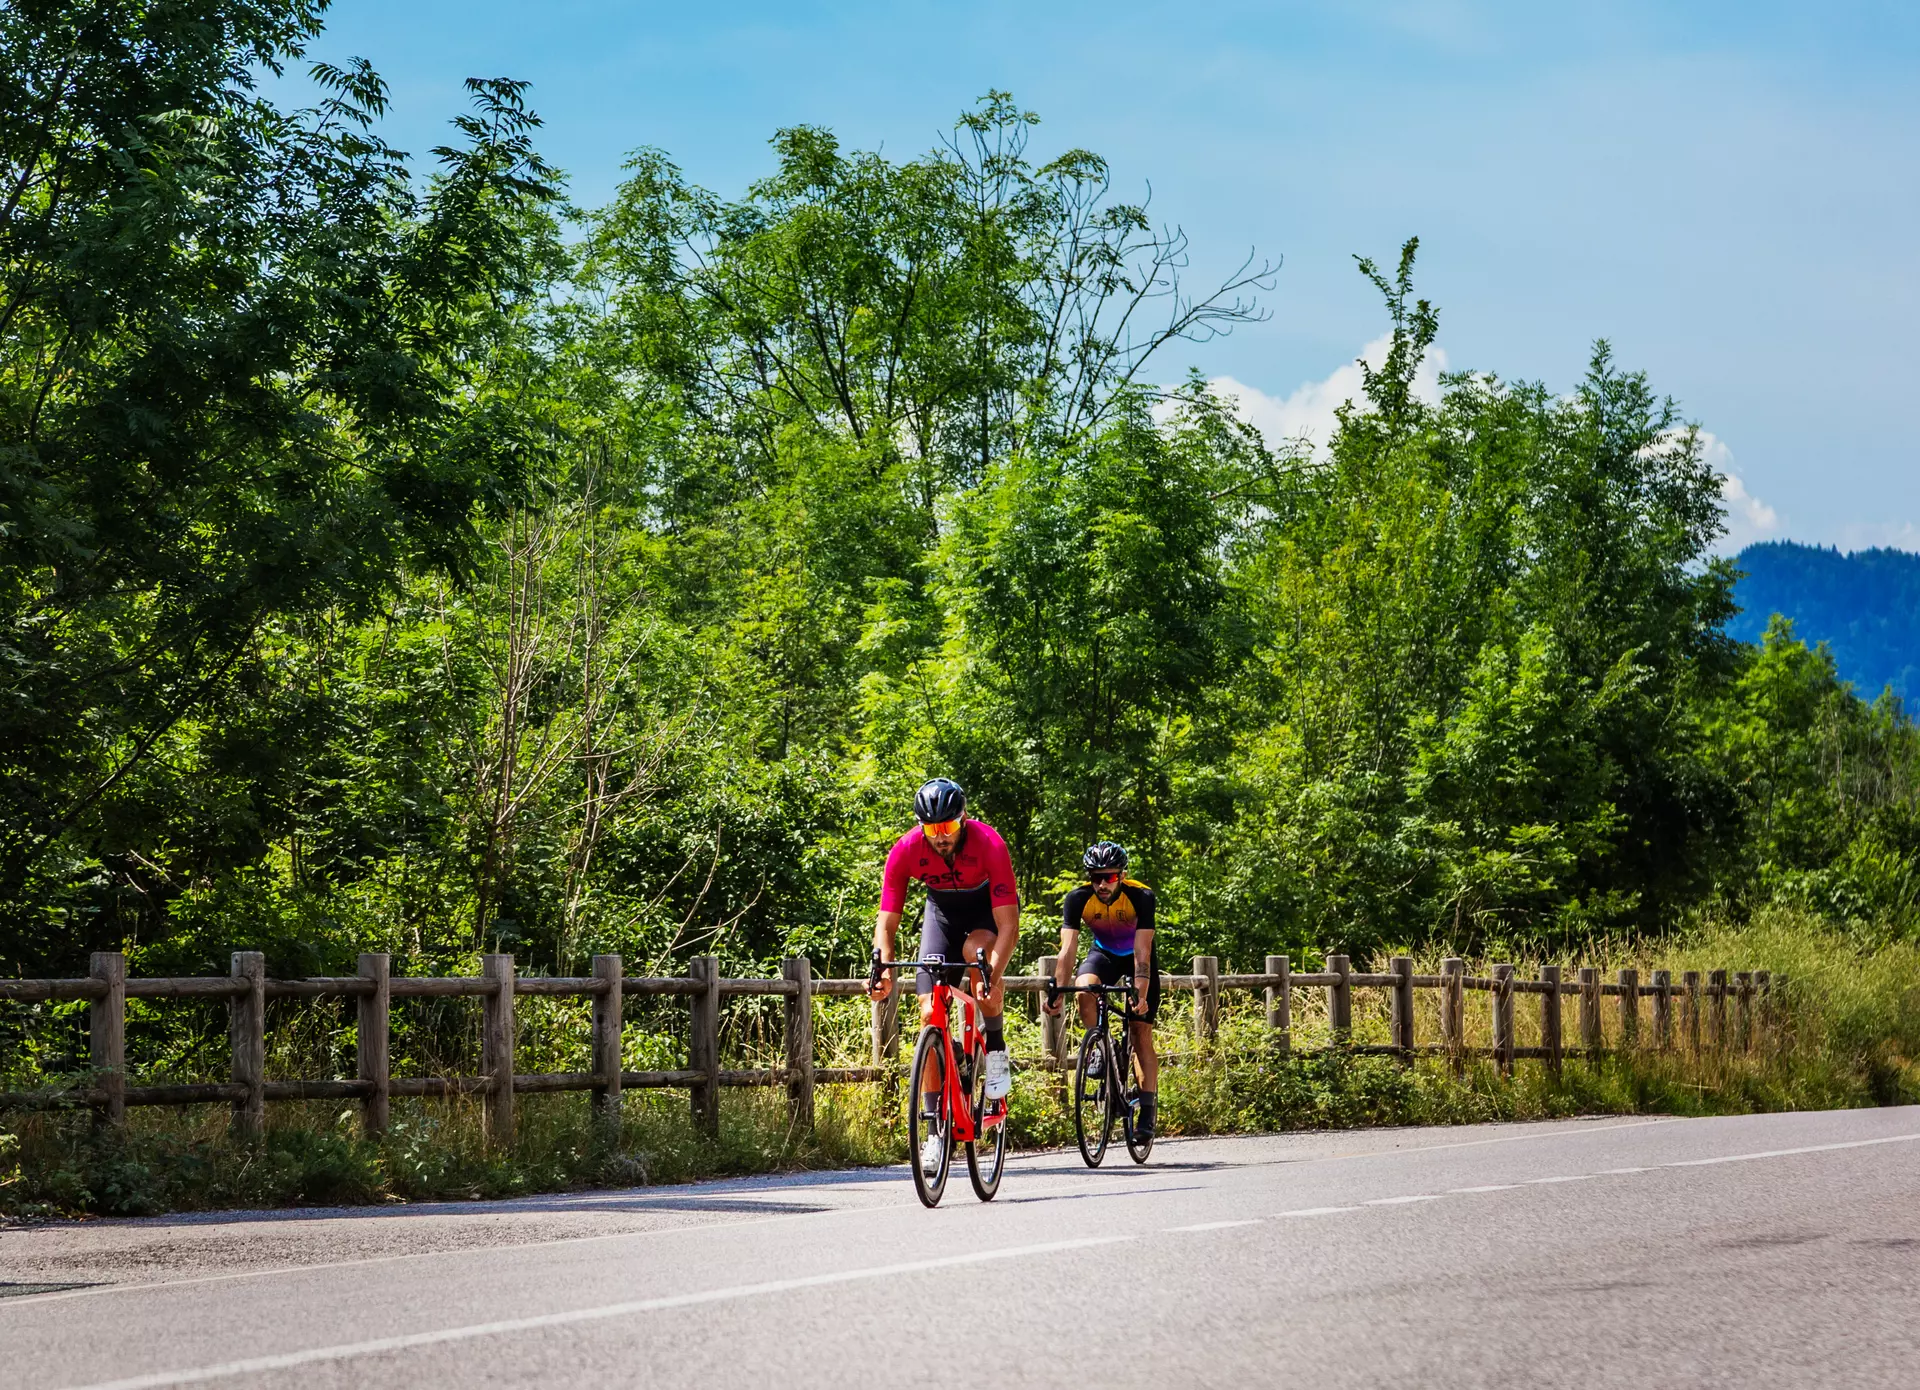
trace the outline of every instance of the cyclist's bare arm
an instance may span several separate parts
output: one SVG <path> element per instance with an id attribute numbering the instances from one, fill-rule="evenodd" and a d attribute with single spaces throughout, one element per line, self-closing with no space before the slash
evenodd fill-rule
<path id="1" fill-rule="evenodd" d="M 1054 971 L 1054 983 L 1063 988 L 1069 984 L 1073 965 L 1078 956 L 1078 942 L 1079 932 L 1077 928 L 1063 928 L 1060 947 Z M 1056 998 L 1042 1006 L 1050 1013 L 1058 1013 L 1061 1008 L 1061 1000 Z"/>
<path id="2" fill-rule="evenodd" d="M 1146 1010 L 1152 976 L 1151 972 L 1156 968 L 1153 960 L 1153 948 L 1154 930 L 1142 928 L 1135 931 L 1133 972 L 1134 988 L 1133 1011 L 1142 1013 Z M 1145 1046 L 1152 1048 L 1151 1033 L 1147 1030 Z"/>
<path id="3" fill-rule="evenodd" d="M 902 912 L 881 910 L 877 913 L 874 944 L 884 962 L 896 959 L 896 950 L 898 930 L 902 917 Z M 893 987 L 892 971 L 882 973 L 873 991 L 874 997 L 884 999 L 890 995 Z"/>

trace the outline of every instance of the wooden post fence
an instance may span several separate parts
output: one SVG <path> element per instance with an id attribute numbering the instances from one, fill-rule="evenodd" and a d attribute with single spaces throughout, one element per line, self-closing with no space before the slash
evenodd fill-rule
<path id="1" fill-rule="evenodd" d="M 1327 957 L 1327 969 L 1337 978 L 1329 987 L 1329 1024 L 1332 1043 L 1336 1046 L 1347 1046 L 1351 1040 L 1352 1016 L 1352 989 L 1350 981 L 1351 970 L 1349 958 L 1343 954 L 1332 954 Z"/>
<path id="2" fill-rule="evenodd" d="M 1561 973 L 1561 967 L 1556 964 L 1544 964 L 1540 967 L 1539 978 L 1544 988 L 1541 997 L 1541 1043 L 1549 1071 L 1556 1076 L 1562 1072 L 1564 1047 L 1563 1043 Z"/>
<path id="3" fill-rule="evenodd" d="M 603 986 L 592 998 L 591 1038 L 592 1106 L 602 1128 L 612 1135 L 618 1134 L 622 1110 L 624 963 L 619 954 L 599 954 L 592 957 L 592 977 Z"/>
<path id="4" fill-rule="evenodd" d="M 125 1039 L 126 961 L 122 952 L 95 952 L 90 957 L 89 978 L 102 982 L 106 991 L 89 1006 L 89 1061 L 96 1074 L 96 1083 L 103 1096 L 97 1116 L 111 1127 L 125 1125 L 126 1066 Z"/>
<path id="5" fill-rule="evenodd" d="M 1515 1047 L 1514 1013 L 1512 984 L 1514 975 L 1514 966 L 1508 962 L 1492 965 L 1491 975 L 1492 979 L 1494 1048 L 1496 1064 L 1503 1074 L 1510 1074 L 1513 1068 Z"/>
<path id="6" fill-rule="evenodd" d="M 487 1079 L 486 1112 L 488 1141 L 498 1146 L 510 1146 L 514 1136 L 515 968 L 512 954 L 485 954 L 482 958 L 482 977 L 490 987 L 483 997 L 482 1070 Z"/>
<path id="7" fill-rule="evenodd" d="M 386 953 L 362 953 L 358 959 L 358 975 L 369 982 L 369 989 L 357 1000 L 356 1053 L 356 1077 L 368 1087 L 362 1098 L 362 1132 L 370 1140 L 384 1135 L 390 1124 L 390 955 Z"/>
<path id="8" fill-rule="evenodd" d="M 244 951 L 231 953 L 230 975 L 240 989 L 229 998 L 229 1030 L 232 1082 L 245 1090 L 233 1103 L 234 1130 L 246 1136 L 257 1136 L 263 1131 L 265 1116 L 265 972 L 263 952 Z"/>
<path id="9" fill-rule="evenodd" d="M 1413 967 L 1413 959 L 1407 956 L 1396 956 L 1391 959 L 1388 972 L 1396 977 L 1390 991 L 1392 1043 L 1403 1065 L 1410 1065 L 1414 1057 L 1415 1037 Z"/>
<path id="10" fill-rule="evenodd" d="M 1600 987 L 1597 968 L 1581 966 L 1578 971 L 1579 999 L 1579 1025 L 1582 1048 L 1590 1060 L 1596 1060 L 1603 1047 L 1603 1035 L 1600 1006 Z"/>
<path id="11" fill-rule="evenodd" d="M 693 958 L 689 963 L 689 975 L 699 989 L 690 996 L 689 1070 L 697 1074 L 690 1088 L 690 1108 L 695 1129 L 717 1139 L 719 1128 L 719 958 L 707 955 Z M 900 991 L 896 981 L 895 995 Z"/>
<path id="12" fill-rule="evenodd" d="M 1266 973 L 1276 979 L 1266 987 L 1265 999 L 1270 1041 L 1275 1056 L 1283 1058 L 1289 1055 L 1291 1048 L 1291 985 L 1289 956 L 1284 955 L 1272 955 L 1265 958 Z"/>
<path id="13" fill-rule="evenodd" d="M 364 953 L 353 976 L 269 981 L 261 952 L 239 951 L 226 977 L 129 979 L 121 953 L 95 952 L 82 979 L 0 981 L 0 1001 L 78 1000 L 88 1004 L 89 1084 L 0 1094 L 0 1109 L 91 1106 L 102 1125 L 120 1124 L 133 1105 L 231 1104 L 236 1134 L 260 1134 L 268 1103 L 285 1100 L 358 1100 L 369 1137 L 388 1129 L 392 1097 L 483 1096 L 489 1144 L 512 1143 L 517 1092 L 588 1092 L 595 1113 L 616 1132 L 624 1088 L 685 1088 L 697 1129 L 717 1136 L 723 1086 L 784 1086 L 795 1129 L 815 1123 L 818 1085 L 874 1081 L 897 1087 L 898 1008 L 875 1009 L 870 1017 L 874 1067 L 818 1067 L 814 1002 L 820 996 L 855 999 L 866 992 L 862 979 L 816 980 L 804 956 L 784 960 L 778 979 L 723 979 L 715 956 L 694 957 L 681 978 L 628 979 L 619 955 L 595 956 L 590 978 L 517 977 L 512 955 L 485 954 L 480 977 L 392 977 L 388 955 Z M 1508 962 L 1470 980 L 1463 959 L 1447 958 L 1438 976 L 1416 975 L 1411 957 L 1393 956 L 1386 970 L 1355 973 L 1348 957 L 1335 953 L 1307 981 L 1328 990 L 1329 1051 L 1352 1046 L 1354 988 L 1387 990 L 1391 1046 L 1370 1049 L 1408 1061 L 1419 1054 L 1416 990 L 1438 988 L 1441 1051 L 1457 1073 L 1471 1056 L 1489 1056 L 1509 1075 L 1522 1055 L 1558 1072 L 1568 1049 L 1564 997 L 1577 994 L 1583 1055 L 1603 1056 L 1603 994 L 1620 998 L 1620 1048 L 1642 1046 L 1637 1000 L 1642 992 L 1653 1000 L 1651 1047 L 1675 1047 L 1672 973 L 1654 970 L 1645 988 L 1630 967 L 1604 987 L 1595 969 L 1541 966 L 1537 980 L 1521 981 Z M 125 1027 L 126 1001 L 133 999 L 224 998 L 228 1008 L 231 1080 L 144 1086 L 129 1085 Z M 1718 970 L 1682 973 L 1680 1027 L 1695 1054 L 1702 1051 L 1704 993 L 1706 1046 L 1772 1057 L 1792 1034 L 1784 976 Z M 266 1001 L 268 999 L 351 998 L 358 1014 L 355 1079 L 266 1080 Z M 391 1002 L 394 998 L 479 997 L 483 1006 L 481 1075 L 474 1077 L 391 1077 Z M 1223 992 L 1232 989 L 1266 992 L 1268 1058 L 1294 1056 L 1290 995 L 1299 979 L 1287 956 L 1275 955 L 1261 974 L 1224 974 L 1217 958 L 1200 956 L 1174 986 L 1194 992 L 1193 1030 L 1203 1054 L 1219 1046 Z M 518 1076 L 514 1061 L 517 994 L 581 998 L 592 1006 L 590 1071 Z M 635 994 L 689 999 L 687 1062 L 683 1068 L 628 1073 L 622 1069 L 622 1000 Z M 786 1036 L 776 1064 L 722 1070 L 720 1013 L 730 997 L 782 995 Z M 1064 1096 L 1069 1017 L 1043 1015 L 1041 1045 L 1056 1095 Z M 1464 996 L 1467 988 L 1489 993 L 1493 1046 L 1468 1048 Z M 1540 1047 L 1517 1047 L 1515 994 L 1540 994 Z M 1039 996 L 1052 976 L 1056 958 L 1042 957 L 1039 975 L 1008 979 L 1008 992 Z M 1167 1059 L 1175 1066 L 1194 1054 L 1177 1052 Z"/>
<path id="14" fill-rule="evenodd" d="M 785 999 L 785 1063 L 788 1073 L 788 1092 L 790 1123 L 797 1130 L 811 1129 L 814 1123 L 815 1103 L 813 993 L 810 960 L 805 955 L 786 958 L 781 977 L 795 988 Z"/>
<path id="15" fill-rule="evenodd" d="M 1218 1031 L 1220 991 L 1219 986 L 1220 967 L 1216 956 L 1197 956 L 1192 959 L 1193 973 L 1197 981 L 1194 990 L 1193 1018 L 1196 1043 L 1203 1048 L 1211 1047 L 1216 1040 Z"/>
<path id="16" fill-rule="evenodd" d="M 1442 963 L 1442 984 L 1441 1002 L 1442 1042 L 1447 1052 L 1451 1069 L 1457 1074 L 1463 1073 L 1465 1064 L 1464 1003 L 1465 961 L 1460 958 L 1446 958 Z"/>

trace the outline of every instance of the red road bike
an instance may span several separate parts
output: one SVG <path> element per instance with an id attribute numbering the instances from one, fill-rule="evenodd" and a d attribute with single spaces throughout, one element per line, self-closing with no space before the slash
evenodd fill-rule
<path id="1" fill-rule="evenodd" d="M 980 1201 L 991 1201 L 997 1192 L 1006 1162 L 1006 1101 L 988 1101 L 985 1092 L 985 1038 L 979 1001 L 956 985 L 968 970 L 976 973 L 982 995 L 991 986 L 985 950 L 980 950 L 972 962 L 950 962 L 939 956 L 919 960 L 883 961 L 875 950 L 869 982 L 876 985 L 884 971 L 928 970 L 934 979 L 909 1074 L 909 1158 L 917 1194 L 926 1207 L 936 1207 L 944 1193 L 956 1144 L 964 1144 L 970 1181 Z M 929 1173 L 922 1164 L 923 1147 L 929 1133 L 942 1137 L 937 1171 Z M 922 1090 L 936 1091 L 940 1101 L 932 1118 L 922 1115 Z M 957 1050 L 949 1019 L 956 1003 L 961 1009 L 961 1039 Z"/>

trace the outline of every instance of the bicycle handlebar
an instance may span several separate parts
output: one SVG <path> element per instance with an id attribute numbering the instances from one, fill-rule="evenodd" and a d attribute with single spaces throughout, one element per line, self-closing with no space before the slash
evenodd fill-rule
<path id="1" fill-rule="evenodd" d="M 908 969 L 953 969 L 978 971 L 984 983 L 991 977 L 984 948 L 977 949 L 975 960 L 950 961 L 940 957 L 883 961 L 877 948 L 872 953 L 868 980 L 870 988 L 877 985 L 884 972 Z"/>

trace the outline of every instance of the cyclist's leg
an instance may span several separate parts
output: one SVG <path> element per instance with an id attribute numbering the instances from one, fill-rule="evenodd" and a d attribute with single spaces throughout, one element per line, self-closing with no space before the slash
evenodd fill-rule
<path id="1" fill-rule="evenodd" d="M 1097 1014 L 1097 999 L 1091 994 L 1084 994 L 1077 996 L 1079 1016 L 1083 1027 L 1090 1028 L 1094 1026 Z M 1085 988 L 1102 983 L 1100 974 L 1084 970 L 1075 980 L 1076 985 Z"/>
<path id="2" fill-rule="evenodd" d="M 1081 963 L 1077 982 L 1081 985 L 1113 985 L 1126 971 L 1126 966 L 1121 960 L 1108 952 L 1096 942 Z M 1091 1028 L 1096 1021 L 1097 1003 L 1095 996 L 1088 994 L 1079 996 L 1080 1014 L 1084 1026 Z"/>
<path id="3" fill-rule="evenodd" d="M 948 961 L 960 960 L 962 942 L 954 926 L 930 897 L 925 904 L 918 955 L 923 959 L 938 955 Z M 939 1096 L 945 1082 L 940 1075 L 930 1074 L 914 1079 L 921 1093 L 922 1115 L 938 1114 Z M 923 968 L 916 973 L 916 986 L 921 1002 L 923 1023 L 933 1022 L 932 1003 L 935 980 L 933 972 Z M 952 972 L 947 971 L 947 983 L 953 983 Z"/>
<path id="4" fill-rule="evenodd" d="M 1153 1024 L 1157 1020 L 1161 991 L 1160 973 L 1156 967 L 1152 972 L 1146 1000 L 1146 1020 L 1129 1022 L 1128 1027 L 1133 1041 L 1139 1079 L 1141 1132 L 1150 1136 L 1157 1127 L 1158 1060 L 1153 1035 Z"/>

